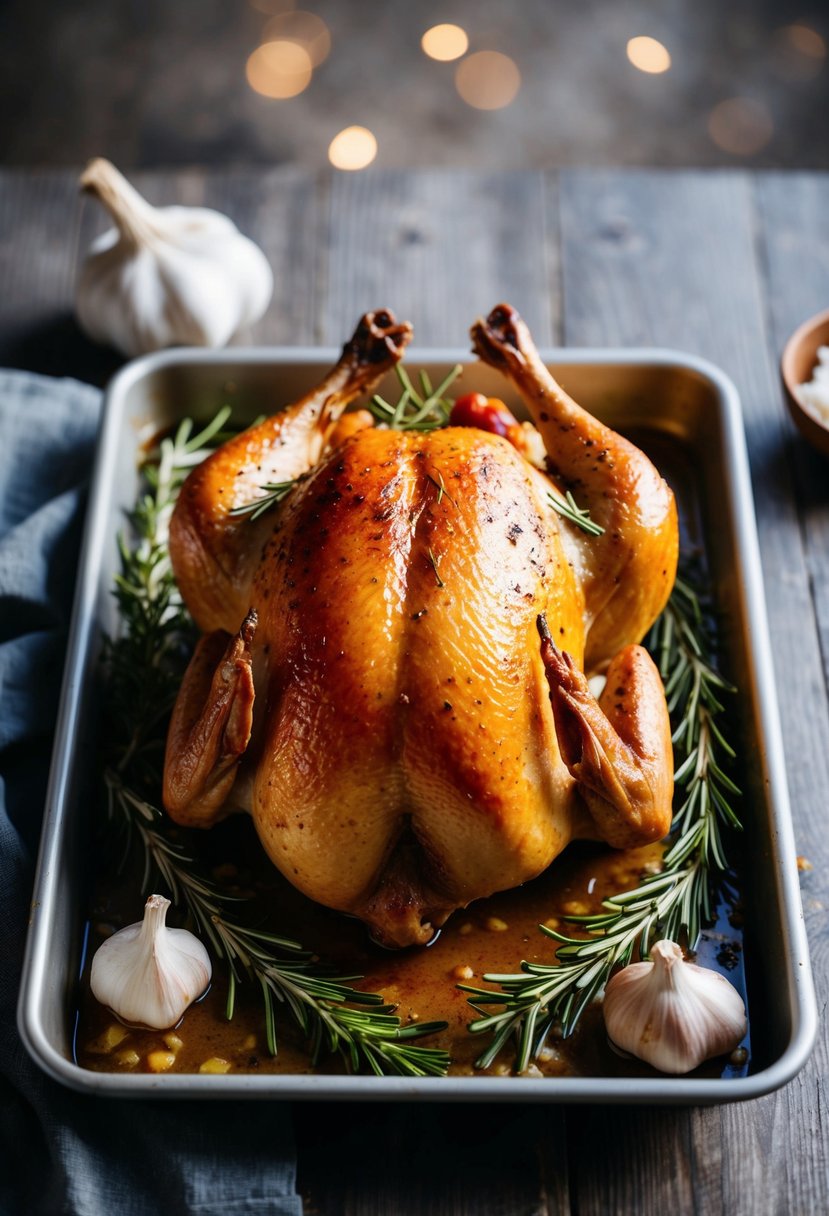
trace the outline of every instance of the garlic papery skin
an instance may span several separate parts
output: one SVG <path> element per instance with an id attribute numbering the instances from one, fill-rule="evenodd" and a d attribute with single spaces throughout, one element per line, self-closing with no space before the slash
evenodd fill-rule
<path id="1" fill-rule="evenodd" d="M 716 972 L 685 961 L 681 949 L 675 942 L 663 940 L 654 944 L 650 952 L 651 961 L 631 964 L 614 975 L 606 987 L 603 1009 L 608 1035 L 614 1044 L 665 1073 L 682 1074 L 691 1071 L 707 1059 L 733 1050 L 746 1034 L 747 1022 L 743 999 L 726 978 Z"/>
<path id="2" fill-rule="evenodd" d="M 82 188 L 101 200 L 116 224 L 93 242 L 81 268 L 76 291 L 76 315 L 81 328 L 95 341 L 115 346 L 122 354 L 133 356 L 176 345 L 224 346 L 241 330 L 259 320 L 270 302 L 274 278 L 264 253 L 250 240 L 241 234 L 229 218 L 211 209 L 179 206 L 152 208 L 109 161 L 99 158 L 90 162 L 79 180 Z"/>
<path id="3" fill-rule="evenodd" d="M 143 920 L 120 930 L 102 944 L 93 958 L 90 981 L 92 991 L 97 1000 L 111 1009 L 124 1022 L 153 1029 L 167 1029 L 176 1025 L 187 1008 L 206 991 L 212 977 L 212 967 L 207 951 L 199 939 L 186 930 L 168 928 L 165 923 L 170 901 L 159 895 L 151 895 L 146 902 Z"/>

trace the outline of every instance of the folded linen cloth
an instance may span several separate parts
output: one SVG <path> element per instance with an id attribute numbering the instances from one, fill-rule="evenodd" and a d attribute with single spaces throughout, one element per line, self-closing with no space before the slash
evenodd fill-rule
<path id="1" fill-rule="evenodd" d="M 16 1000 L 55 715 L 63 663 L 82 520 L 83 490 L 90 469 L 100 406 L 100 393 L 84 384 L 0 370 L 0 1214 L 89 1216 L 146 1216 L 150 1213 L 301 1216 L 302 1204 L 295 1191 L 295 1158 L 290 1108 L 282 1104 L 145 1102 L 89 1097 L 67 1090 L 43 1075 L 26 1054 L 16 1031 Z"/>

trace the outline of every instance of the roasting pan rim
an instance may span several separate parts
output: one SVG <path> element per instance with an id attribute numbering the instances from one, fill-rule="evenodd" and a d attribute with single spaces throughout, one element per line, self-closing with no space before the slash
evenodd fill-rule
<path id="1" fill-rule="evenodd" d="M 555 368 L 659 370 L 700 378 L 713 391 L 727 474 L 724 497 L 740 576 L 741 604 L 759 728 L 757 743 L 765 765 L 771 878 L 777 900 L 788 1025 L 786 1048 L 766 1067 L 744 1078 L 720 1079 L 573 1077 L 533 1079 L 501 1077 L 410 1078 L 314 1075 L 128 1075 L 91 1072 L 72 1063 L 56 1032 L 54 974 L 67 964 L 55 955 L 68 932 L 60 917 L 71 897 L 61 866 L 72 842 L 71 792 L 78 779 L 77 737 L 90 676 L 104 546 L 112 529 L 114 472 L 119 445 L 136 437 L 126 421 L 126 399 L 145 388 L 150 409 L 153 377 L 171 369 L 268 366 L 298 370 L 330 363 L 340 352 L 331 346 L 208 350 L 182 347 L 135 359 L 115 375 L 106 392 L 84 533 L 30 917 L 18 1011 L 19 1030 L 30 1055 L 49 1076 L 73 1089 L 106 1096 L 312 1100 L 544 1101 L 548 1102 L 705 1104 L 756 1098 L 789 1082 L 806 1063 L 816 1035 L 817 1013 L 801 904 L 747 453 L 738 390 L 722 370 L 703 358 L 666 348 L 543 348 L 541 358 Z M 457 348 L 418 348 L 409 351 L 408 360 L 417 364 L 468 363 L 470 354 Z"/>

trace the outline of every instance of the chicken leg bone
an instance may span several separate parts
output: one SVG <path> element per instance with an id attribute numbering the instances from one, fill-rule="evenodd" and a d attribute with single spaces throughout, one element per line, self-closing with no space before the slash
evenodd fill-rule
<path id="1" fill-rule="evenodd" d="M 603 669 L 612 656 L 628 644 L 640 641 L 665 605 L 675 577 L 678 549 L 676 509 L 672 492 L 643 452 L 581 408 L 560 386 L 540 358 L 526 325 L 514 308 L 502 303 L 471 328 L 473 348 L 484 362 L 506 374 L 521 395 L 543 440 L 549 469 L 556 485 L 572 492 L 576 500 L 604 530 L 601 536 L 574 536 L 581 552 L 588 623 L 585 670 Z"/>
<path id="2" fill-rule="evenodd" d="M 235 509 L 259 498 L 266 483 L 285 483 L 301 478 L 314 468 L 331 440 L 339 440 L 350 428 L 337 432 L 337 423 L 347 406 L 374 388 L 389 369 L 400 360 L 413 332 L 408 322 L 398 322 L 389 310 L 381 310 L 363 315 L 340 358 L 322 382 L 306 396 L 228 442 L 192 471 L 183 487 L 170 526 L 170 553 L 174 571 L 186 605 L 203 632 L 221 629 L 234 635 L 250 607 L 250 585 L 264 542 L 273 529 L 273 515 L 268 512 L 255 521 L 232 514 Z"/>

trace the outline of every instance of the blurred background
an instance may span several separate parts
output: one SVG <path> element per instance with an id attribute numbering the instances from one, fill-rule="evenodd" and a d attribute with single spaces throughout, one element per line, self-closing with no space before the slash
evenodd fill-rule
<path id="1" fill-rule="evenodd" d="M 299 164 L 345 168 L 452 165 L 470 168 L 545 168 L 572 164 L 829 168 L 829 4 L 824 0 L 578 0 L 424 0 L 302 0 L 307 9 L 279 0 L 63 0 L 47 9 L 31 0 L 6 0 L 0 15 L 0 96 L 5 120 L 0 131 L 0 159 L 7 164 L 76 165 L 93 155 L 106 155 L 124 168 L 196 164 Z"/>

